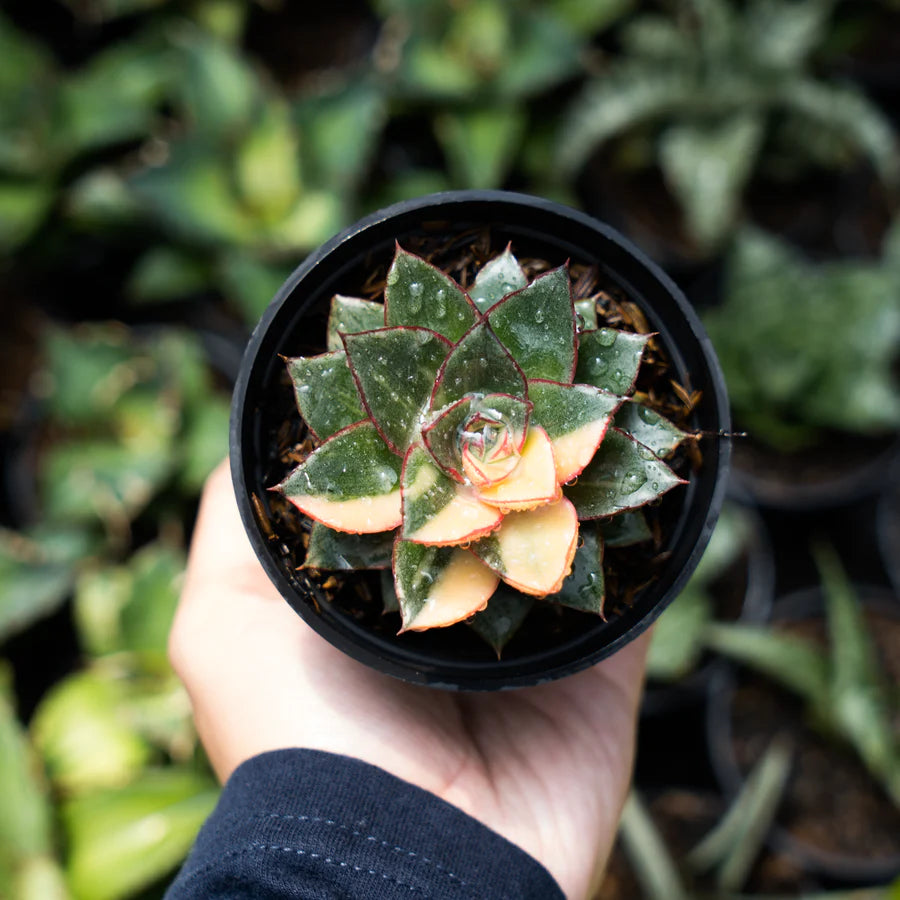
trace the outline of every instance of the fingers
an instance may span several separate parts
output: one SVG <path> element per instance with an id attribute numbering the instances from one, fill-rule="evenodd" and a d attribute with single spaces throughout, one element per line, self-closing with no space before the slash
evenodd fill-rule
<path id="1" fill-rule="evenodd" d="M 189 576 L 199 579 L 218 577 L 224 566 L 230 569 L 244 566 L 258 568 L 259 564 L 245 531 L 239 514 L 227 460 L 219 465 L 210 476 L 204 489 L 192 544 L 189 562 Z"/>
<path id="2" fill-rule="evenodd" d="M 210 476 L 204 489 L 191 546 L 182 593 L 169 638 L 169 655 L 175 671 L 187 681 L 199 655 L 213 652 L 212 646 L 221 635 L 263 606 L 283 606 L 283 602 L 262 568 L 246 535 L 237 506 L 226 460 Z M 251 603 L 254 610 L 246 609 Z"/>

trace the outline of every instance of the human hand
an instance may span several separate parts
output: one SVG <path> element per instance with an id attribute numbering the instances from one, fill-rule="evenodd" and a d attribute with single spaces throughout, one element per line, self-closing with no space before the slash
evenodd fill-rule
<path id="1" fill-rule="evenodd" d="M 433 793 L 482 822 L 535 857 L 551 872 L 569 898 L 586 897 L 596 868 L 603 865 L 611 847 L 630 778 L 637 710 L 647 644 L 646 634 L 589 670 L 547 685 L 496 694 L 453 693 L 411 685 L 373 671 L 331 646 L 296 615 L 268 580 L 244 532 L 225 464 L 211 475 L 202 500 L 182 596 L 170 638 L 170 657 L 190 696 L 198 732 L 219 777 L 224 781 L 241 762 L 265 751 L 299 746 L 357 757 Z"/>

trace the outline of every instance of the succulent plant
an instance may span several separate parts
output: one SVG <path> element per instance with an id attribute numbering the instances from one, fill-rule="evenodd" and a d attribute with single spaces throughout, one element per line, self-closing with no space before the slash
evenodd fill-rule
<path id="1" fill-rule="evenodd" d="M 441 270 L 398 245 L 386 279 L 383 303 L 338 295 L 331 300 L 326 353 L 286 360 L 300 414 L 319 445 L 275 488 L 313 521 L 304 567 L 329 570 L 390 567 L 394 579 L 383 578 L 386 605 L 400 608 L 403 632 L 444 626 L 467 620 L 499 651 L 537 598 L 603 615 L 605 594 L 603 570 L 604 531 L 614 545 L 650 538 L 639 509 L 684 481 L 663 461 L 687 435 L 633 395 L 642 356 L 653 336 L 600 326 L 595 298 L 575 301 L 567 264 L 529 279 L 509 247 L 482 266 L 467 291 Z"/>

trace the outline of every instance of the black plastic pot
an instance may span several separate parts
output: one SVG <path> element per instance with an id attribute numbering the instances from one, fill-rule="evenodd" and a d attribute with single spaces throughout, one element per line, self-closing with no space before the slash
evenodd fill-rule
<path id="1" fill-rule="evenodd" d="M 788 857 L 803 871 L 831 883 L 857 886 L 883 884 L 900 875 L 900 853 L 871 858 L 853 853 L 839 853 L 816 846 L 808 840 L 801 839 L 776 820 L 769 834 L 768 845 L 772 850 Z M 714 775 L 727 798 L 735 797 L 743 786 L 744 774 L 735 752 L 733 708 L 737 692 L 747 672 L 743 668 L 727 663 L 718 668 L 710 682 L 707 712 L 707 744 Z M 825 607 L 822 589 L 815 587 L 793 592 L 777 600 L 773 609 L 773 622 L 800 622 L 823 620 Z M 857 589 L 864 608 L 900 621 L 900 604 L 892 593 L 880 587 L 860 585 Z M 838 777 L 832 772 L 826 789 L 838 797 L 843 786 Z M 792 705 L 784 717 L 798 716 L 796 708 Z M 837 815 L 833 826 L 839 829 L 846 826 Z M 830 814 L 824 810 L 820 821 L 831 821 Z M 794 758 L 794 767 L 803 765 L 803 760 Z M 842 748 L 834 747 L 834 753 L 845 753 Z M 873 790 L 880 790 L 873 780 Z M 822 737 L 823 746 L 829 739 Z"/>
<path id="2" fill-rule="evenodd" d="M 232 474 L 240 511 L 250 539 L 267 574 L 293 608 L 327 640 L 360 661 L 408 681 L 455 689 L 487 690 L 532 685 L 574 673 L 607 656 L 644 631 L 678 593 L 700 558 L 713 528 L 724 496 L 730 446 L 718 433 L 729 428 L 727 395 L 713 350 L 693 310 L 669 278 L 613 230 L 583 214 L 537 197 L 490 191 L 465 191 L 433 195 L 395 205 L 359 221 L 308 257 L 283 285 L 251 337 L 234 394 L 231 433 Z M 486 228 L 498 253 L 510 240 L 517 254 L 539 256 L 557 266 L 567 261 L 599 265 L 604 277 L 638 303 L 668 352 L 676 378 L 703 394 L 693 414 L 693 426 L 710 436 L 700 440 L 704 463 L 685 485 L 664 498 L 668 558 L 657 581 L 636 595 L 628 611 L 607 621 L 585 616 L 577 625 L 549 635 L 538 644 L 509 645 L 500 660 L 464 627 L 403 634 L 362 622 L 335 603 L 328 603 L 316 584 L 295 569 L 278 535 L 271 532 L 271 495 L 267 490 L 273 483 L 272 446 L 294 404 L 281 357 L 323 350 L 327 309 L 333 293 L 356 294 L 374 268 L 387 269 L 396 243 L 436 234 L 451 236 Z"/>
<path id="3" fill-rule="evenodd" d="M 886 473 L 900 458 L 900 436 L 892 435 L 876 438 L 847 435 L 845 452 L 834 446 L 828 447 L 827 456 L 815 448 L 788 458 L 768 448 L 736 445 L 729 485 L 729 496 L 742 503 L 752 503 L 769 509 L 801 513 L 818 511 L 859 501 L 877 495 L 884 487 Z"/>

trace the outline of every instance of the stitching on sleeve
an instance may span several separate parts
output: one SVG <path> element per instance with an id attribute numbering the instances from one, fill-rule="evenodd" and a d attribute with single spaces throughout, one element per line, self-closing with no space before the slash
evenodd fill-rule
<path id="1" fill-rule="evenodd" d="M 346 868 L 361 874 L 367 874 L 375 877 L 379 877 L 411 892 L 421 893 L 420 889 L 415 886 L 400 880 L 386 873 L 380 872 L 374 869 L 356 865 L 327 856 L 291 846 L 253 842 L 251 848 L 258 850 L 288 853 L 292 853 L 321 861 L 326 864 Z"/>
<path id="2" fill-rule="evenodd" d="M 330 819 L 301 815 L 286 815 L 271 813 L 261 816 L 265 818 L 305 822 L 333 827 L 370 842 L 375 843 L 384 848 L 417 860 L 438 870 L 449 879 L 465 887 L 469 887 L 468 883 L 438 862 L 414 851 L 395 845 L 390 842 L 382 840 L 370 834 L 365 834 L 346 825 Z"/>

